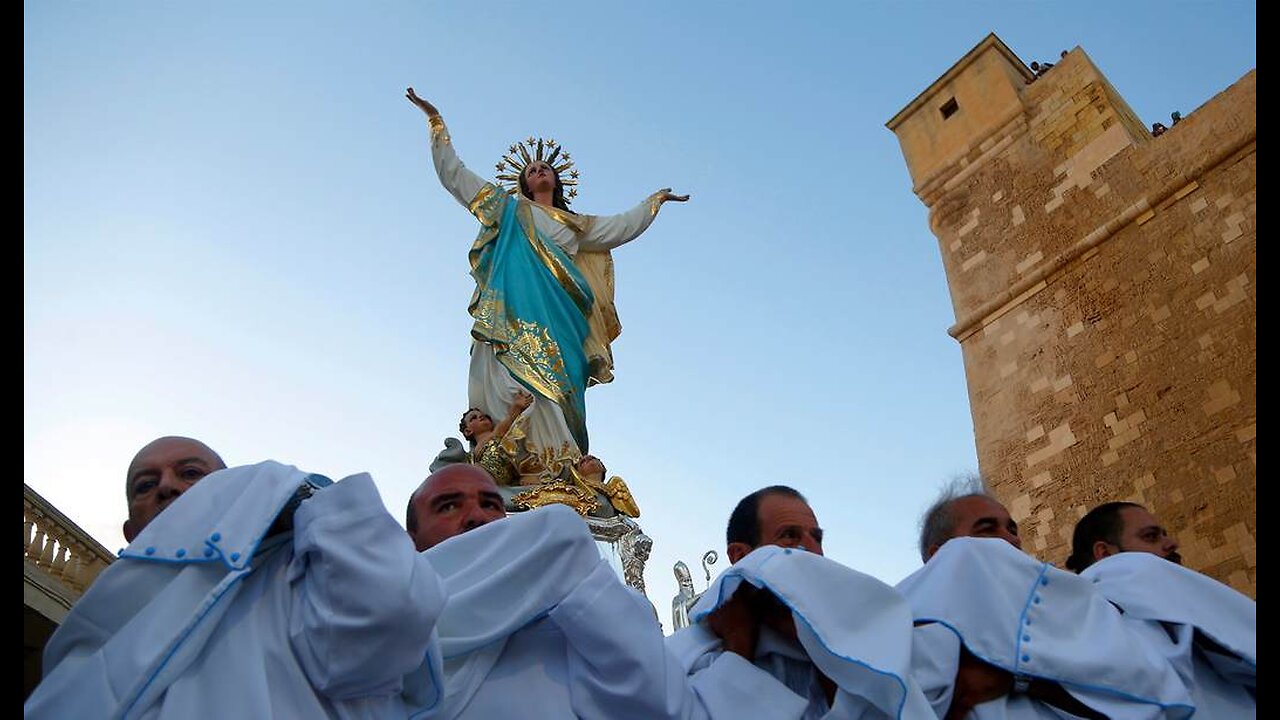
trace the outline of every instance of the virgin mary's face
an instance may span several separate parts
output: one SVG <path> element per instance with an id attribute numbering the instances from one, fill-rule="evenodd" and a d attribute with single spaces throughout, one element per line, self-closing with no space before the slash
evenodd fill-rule
<path id="1" fill-rule="evenodd" d="M 527 165 L 524 171 L 525 185 L 534 193 L 541 191 L 554 191 L 556 184 L 556 173 L 549 163 L 535 160 Z"/>

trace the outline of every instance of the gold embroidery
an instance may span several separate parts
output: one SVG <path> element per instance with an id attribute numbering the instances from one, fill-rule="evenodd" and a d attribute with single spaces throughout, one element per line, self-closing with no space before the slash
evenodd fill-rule
<path id="1" fill-rule="evenodd" d="M 506 198 L 499 187 L 487 182 L 476 194 L 469 204 L 468 209 L 481 223 L 487 226 L 495 226 L 501 219 Z M 473 251 L 477 248 L 473 244 Z"/>
<path id="2" fill-rule="evenodd" d="M 531 365 L 548 374 L 559 375 L 565 373 L 565 366 L 557 344 L 547 329 L 533 322 L 521 320 L 517 320 L 519 331 L 509 342 L 509 351 L 520 354 Z"/>
<path id="3" fill-rule="evenodd" d="M 477 193 L 468 205 L 468 210 L 481 222 L 482 227 L 468 254 L 470 265 L 473 273 L 479 266 L 483 249 L 498 237 L 502 215 L 506 199 L 501 189 L 492 184 L 486 184 Z M 479 295 L 473 295 L 470 309 L 474 309 Z"/>
<path id="4" fill-rule="evenodd" d="M 561 406 L 572 393 L 572 385 L 561 380 L 565 373 L 565 364 L 558 345 L 547 329 L 533 322 L 513 319 L 506 323 L 505 304 L 499 293 L 490 288 L 480 292 L 470 309 L 473 317 L 472 336 L 476 339 L 494 346 L 499 360 L 513 375 L 523 380 L 541 395 Z"/>
<path id="5" fill-rule="evenodd" d="M 665 201 L 666 193 L 665 191 L 659 191 L 654 193 L 647 199 L 651 216 L 656 216 L 660 208 Z"/>
<path id="6" fill-rule="evenodd" d="M 545 213 L 553 220 L 560 223 L 578 235 L 585 233 L 589 224 L 589 221 L 595 219 L 589 216 L 576 215 L 565 211 L 559 208 L 538 203 L 533 204 Z"/>
<path id="7" fill-rule="evenodd" d="M 541 394 L 562 407 L 566 406 L 575 389 L 565 381 L 565 364 L 558 345 L 547 329 L 535 323 L 518 319 L 513 321 L 503 345 L 505 352 L 498 353 L 498 360 L 515 375 L 528 383 Z"/>
<path id="8" fill-rule="evenodd" d="M 487 338 L 502 339 L 497 337 L 501 335 L 501 321 L 505 314 L 505 304 L 497 292 L 491 289 L 486 289 L 482 292 L 477 291 L 478 297 L 471 305 L 470 311 L 475 321 L 473 328 L 473 336 L 477 331 Z"/>
<path id="9" fill-rule="evenodd" d="M 513 318 L 506 322 L 505 304 L 499 292 L 487 287 L 470 306 L 473 318 L 472 335 L 476 340 L 494 345 L 499 362 L 516 377 L 524 381 L 534 390 L 562 407 L 566 407 L 575 390 L 571 381 L 567 381 L 565 363 L 558 344 L 547 329 L 537 323 Z M 521 431 L 513 439 L 523 437 Z"/>
<path id="10" fill-rule="evenodd" d="M 489 227 L 483 227 L 473 244 L 468 256 L 473 273 L 479 265 L 481 258 L 481 254 L 485 246 L 496 239 L 499 233 L 499 227 L 496 225 Z M 472 306 L 475 303 L 477 296 L 473 295 L 472 302 Z"/>
<path id="11" fill-rule="evenodd" d="M 491 438 L 473 453 L 473 464 L 478 465 L 490 474 L 498 485 L 508 486 L 517 484 L 516 470 L 511 457 L 507 454 L 505 446 L 500 440 Z"/>
<path id="12" fill-rule="evenodd" d="M 593 292 L 594 301 L 591 313 L 588 317 L 589 334 L 583 346 L 588 362 L 588 386 L 613 381 L 613 358 L 610 345 L 620 334 L 621 328 L 614 302 L 615 295 L 613 261 L 610 252 L 581 251 L 574 258 L 575 264 Z"/>
<path id="13" fill-rule="evenodd" d="M 451 138 L 442 117 L 438 115 L 429 116 L 428 121 L 433 139 L 437 140 L 445 144 L 451 144 Z"/>

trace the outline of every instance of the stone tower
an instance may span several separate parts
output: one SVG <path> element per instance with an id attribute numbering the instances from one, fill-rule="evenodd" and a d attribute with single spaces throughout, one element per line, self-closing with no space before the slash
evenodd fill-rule
<path id="1" fill-rule="evenodd" d="M 1025 549 L 1060 565 L 1068 554 L 1072 527 L 1088 508 L 1110 500 L 1132 500 L 1148 506 L 1180 539 L 1185 563 L 1253 596 L 1256 591 L 1256 71 L 1252 71 L 1160 137 L 1154 137 L 1079 47 L 1037 78 L 998 37 L 989 35 L 887 123 L 899 139 L 916 193 L 929 209 L 929 225 L 939 241 L 957 322 L 949 331 L 962 345 L 981 471 L 1021 526 Z"/>

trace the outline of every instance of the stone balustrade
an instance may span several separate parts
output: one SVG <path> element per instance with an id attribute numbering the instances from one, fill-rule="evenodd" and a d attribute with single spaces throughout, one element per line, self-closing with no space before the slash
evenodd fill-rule
<path id="1" fill-rule="evenodd" d="M 24 484 L 24 519 L 25 559 L 72 591 L 77 597 L 84 592 L 96 577 L 114 558 L 105 548 L 30 487 Z"/>

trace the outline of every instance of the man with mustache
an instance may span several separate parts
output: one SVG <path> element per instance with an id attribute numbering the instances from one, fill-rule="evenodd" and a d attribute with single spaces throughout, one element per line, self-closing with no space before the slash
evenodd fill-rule
<path id="1" fill-rule="evenodd" d="M 922 520 L 919 546 L 924 566 L 896 586 L 910 603 L 915 623 L 912 664 L 914 676 L 937 713 L 948 720 L 998 718 L 1052 718 L 1061 717 L 1168 720 L 1188 717 L 1195 710 L 1184 684 L 1155 646 L 1149 645 L 1093 585 L 1022 552 L 1018 526 L 1005 506 L 987 492 L 981 477 L 954 482 L 929 509 Z"/>
<path id="2" fill-rule="evenodd" d="M 1110 502 L 1094 508 L 1078 522 L 1073 533 L 1072 553 L 1066 562 L 1066 567 L 1078 573 L 1099 560 L 1123 552 L 1144 552 L 1156 555 L 1176 564 L 1181 564 L 1182 557 L 1177 551 L 1180 545 L 1145 507 L 1132 502 Z"/>
<path id="3" fill-rule="evenodd" d="M 1145 507 L 1131 502 L 1110 502 L 1093 509 L 1078 522 L 1073 533 L 1072 554 L 1066 566 L 1093 582 L 1096 589 L 1123 612 L 1126 624 L 1167 658 L 1191 693 L 1199 717 L 1256 717 L 1256 602 L 1205 575 L 1182 567 L 1177 542 Z"/>

